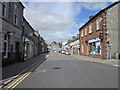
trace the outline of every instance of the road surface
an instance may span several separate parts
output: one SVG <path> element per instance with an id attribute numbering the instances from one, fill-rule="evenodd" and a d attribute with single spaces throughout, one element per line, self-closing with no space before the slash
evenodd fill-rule
<path id="1" fill-rule="evenodd" d="M 57 53 L 50 53 L 46 61 L 42 64 L 33 72 L 28 76 L 20 83 L 14 88 L 118 88 L 118 68 L 109 65 L 96 63 L 88 62 L 74 58 L 74 57 L 67 55 L 65 55 Z"/>

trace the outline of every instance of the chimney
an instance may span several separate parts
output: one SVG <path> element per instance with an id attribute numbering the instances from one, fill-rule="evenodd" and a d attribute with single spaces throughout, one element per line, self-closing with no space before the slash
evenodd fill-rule
<path id="1" fill-rule="evenodd" d="M 90 19 L 94 17 L 94 15 L 90 15 L 89 18 Z"/>

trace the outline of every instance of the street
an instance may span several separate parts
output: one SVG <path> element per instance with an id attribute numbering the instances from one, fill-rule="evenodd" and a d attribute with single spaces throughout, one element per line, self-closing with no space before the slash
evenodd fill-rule
<path id="1" fill-rule="evenodd" d="M 90 62 L 88 62 L 81 60 L 75 58 L 70 55 L 66 55 L 55 52 L 51 53 L 50 53 L 46 61 L 43 63 L 20 83 L 14 88 L 118 88 L 118 68 L 109 65 L 96 63 Z"/>

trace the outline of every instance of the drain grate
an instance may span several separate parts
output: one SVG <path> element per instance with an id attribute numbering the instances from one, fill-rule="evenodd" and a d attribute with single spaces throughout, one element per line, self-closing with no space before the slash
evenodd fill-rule
<path id="1" fill-rule="evenodd" d="M 55 69 L 62 69 L 59 67 L 54 67 L 56 68 L 52 68 Z"/>

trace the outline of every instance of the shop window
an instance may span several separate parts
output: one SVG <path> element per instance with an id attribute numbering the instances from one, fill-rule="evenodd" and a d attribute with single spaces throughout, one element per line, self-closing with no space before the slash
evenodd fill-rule
<path id="1" fill-rule="evenodd" d="M 100 42 L 96 42 L 96 53 L 97 55 L 101 55 L 101 47 Z"/>

